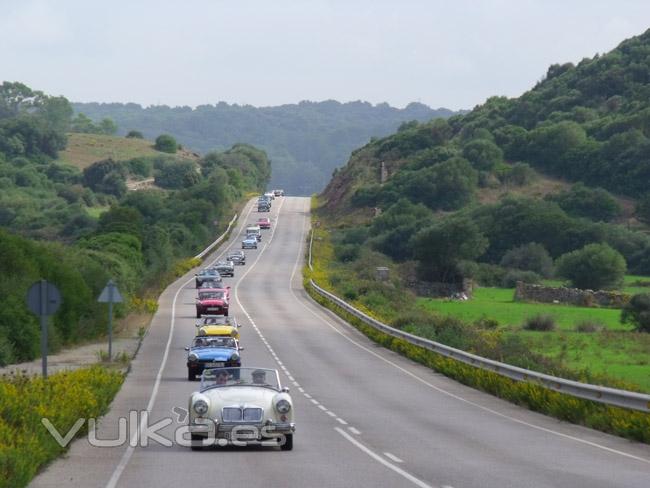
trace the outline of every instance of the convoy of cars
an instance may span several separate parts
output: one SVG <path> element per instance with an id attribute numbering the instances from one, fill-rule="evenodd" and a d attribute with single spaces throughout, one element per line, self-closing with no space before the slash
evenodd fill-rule
<path id="1" fill-rule="evenodd" d="M 265 446 L 277 446 L 284 450 L 292 450 L 295 425 L 293 418 L 293 404 L 288 388 L 282 387 L 277 369 L 242 367 L 239 324 L 230 313 L 230 286 L 224 286 L 223 277 L 234 277 L 236 265 L 246 265 L 246 255 L 243 250 L 230 250 L 225 259 L 205 268 L 195 275 L 195 283 L 197 291 L 196 308 L 196 334 L 187 348 L 187 377 L 190 382 L 200 376 L 201 382 L 199 390 L 193 393 L 189 400 L 188 424 L 191 435 L 191 449 L 196 450 L 211 446 L 259 444 Z M 262 240 L 262 229 L 271 229 L 271 219 L 260 217 L 257 222 L 246 227 L 245 236 L 241 244 L 242 249 L 257 249 L 258 242 Z M 257 212 L 268 212 L 275 197 L 284 195 L 284 190 L 275 190 L 259 197 L 257 204 Z"/>

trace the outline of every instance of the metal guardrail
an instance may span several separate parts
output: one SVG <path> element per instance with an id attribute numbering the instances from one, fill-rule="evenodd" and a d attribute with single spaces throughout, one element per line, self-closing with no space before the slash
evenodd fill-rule
<path id="1" fill-rule="evenodd" d="M 486 370 L 517 381 L 526 381 L 538 384 L 552 390 L 573 396 L 597 402 L 650 413 L 650 395 L 572 381 L 521 368 L 485 358 L 393 328 L 367 315 L 328 291 L 318 286 L 314 281 L 310 279 L 310 284 L 317 293 L 372 327 L 384 333 L 444 356 L 481 369 Z M 308 264 L 311 270 L 311 239 Z"/>
<path id="2" fill-rule="evenodd" d="M 233 224 L 236 220 L 239 214 L 235 214 L 229 223 L 227 228 L 224 233 L 220 236 L 213 242 L 204 250 L 193 258 L 196 259 L 201 259 L 207 254 L 218 244 L 228 235 Z"/>

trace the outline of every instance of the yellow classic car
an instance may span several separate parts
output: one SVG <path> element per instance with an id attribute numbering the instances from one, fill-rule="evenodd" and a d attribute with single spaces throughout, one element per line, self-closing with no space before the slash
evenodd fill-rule
<path id="1" fill-rule="evenodd" d="M 228 325 L 204 325 L 199 327 L 197 332 L 197 336 L 225 336 L 234 338 L 238 340 L 240 339 L 240 335 L 237 327 L 232 326 Z"/>

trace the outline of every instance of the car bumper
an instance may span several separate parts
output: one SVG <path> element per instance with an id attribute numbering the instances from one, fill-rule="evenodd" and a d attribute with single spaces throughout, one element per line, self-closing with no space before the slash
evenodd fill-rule
<path id="1" fill-rule="evenodd" d="M 189 430 L 191 434 L 208 437 L 216 426 L 216 438 L 231 439 L 233 430 L 238 431 L 250 429 L 258 434 L 256 438 L 242 439 L 243 440 L 257 442 L 269 439 L 276 435 L 283 434 L 292 434 L 296 431 L 295 423 L 284 423 L 266 424 L 262 423 L 240 424 L 225 424 L 214 422 L 210 419 L 195 419 L 189 426 Z M 265 436 L 262 434 L 267 433 L 272 435 Z"/>

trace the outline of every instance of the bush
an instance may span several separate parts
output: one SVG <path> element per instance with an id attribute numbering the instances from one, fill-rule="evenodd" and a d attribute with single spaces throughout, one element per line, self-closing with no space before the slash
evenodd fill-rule
<path id="1" fill-rule="evenodd" d="M 508 172 L 503 175 L 502 180 L 506 183 L 517 186 L 522 186 L 529 185 L 537 179 L 537 173 L 526 163 L 517 162 L 513 165 Z"/>
<path id="2" fill-rule="evenodd" d="M 556 325 L 555 320 L 551 315 L 543 314 L 539 314 L 534 316 L 527 318 L 523 327 L 524 329 L 532 331 L 552 331 L 556 329 Z"/>
<path id="3" fill-rule="evenodd" d="M 569 279 L 575 287 L 585 289 L 602 289 L 615 288 L 621 285 L 626 271 L 626 262 L 621 254 L 606 244 L 589 244 L 581 249 L 562 255 L 557 261 L 557 275 Z"/>
<path id="4" fill-rule="evenodd" d="M 517 281 L 521 281 L 527 283 L 533 284 L 537 284 L 541 282 L 541 276 L 536 273 L 532 271 L 516 270 L 509 270 L 505 275 L 501 284 L 502 287 L 507 288 L 515 288 Z"/>
<path id="5" fill-rule="evenodd" d="M 139 131 L 135 130 L 132 130 L 128 132 L 125 137 L 128 138 L 133 138 L 142 139 L 144 138 L 143 134 Z"/>
<path id="6" fill-rule="evenodd" d="M 609 221 L 619 216 L 622 212 L 622 208 L 613 196 L 605 190 L 600 188 L 590 188 L 581 183 L 575 184 L 569 191 L 564 191 L 557 195 L 551 195 L 547 198 L 558 203 L 562 209 L 570 215 L 578 217 L 582 217 L 597 221 Z"/>
<path id="7" fill-rule="evenodd" d="M 532 271 L 542 276 L 547 278 L 551 276 L 553 272 L 553 261 L 546 249 L 540 244 L 531 242 L 527 244 L 517 247 L 511 249 L 506 252 L 501 260 L 500 265 L 506 268 L 514 268 L 520 270 Z"/>
<path id="8" fill-rule="evenodd" d="M 591 333 L 598 332 L 604 329 L 606 327 L 602 323 L 595 321 L 590 320 L 586 320 L 577 324 L 575 328 L 576 332 L 587 333 Z"/>
<path id="9" fill-rule="evenodd" d="M 170 135 L 166 134 L 162 134 L 156 138 L 154 148 L 159 151 L 168 153 L 172 154 L 177 153 L 178 145 L 175 139 Z"/>
<path id="10" fill-rule="evenodd" d="M 637 331 L 642 332 L 650 333 L 650 293 L 635 294 L 628 303 L 623 307 L 621 315 L 621 322 L 634 325 Z"/>

